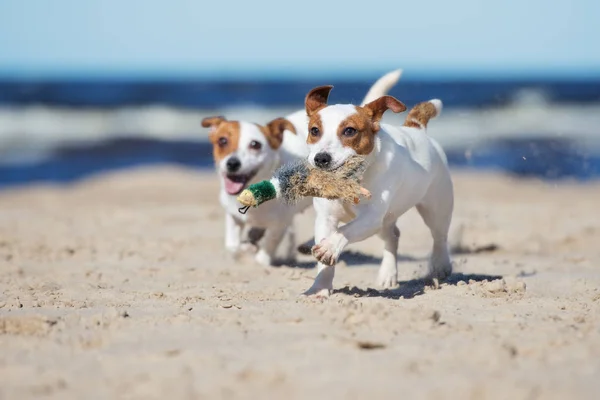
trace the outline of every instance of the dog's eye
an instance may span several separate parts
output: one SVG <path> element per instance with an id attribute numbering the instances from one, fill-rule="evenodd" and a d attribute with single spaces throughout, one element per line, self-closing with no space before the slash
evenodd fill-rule
<path id="1" fill-rule="evenodd" d="M 220 137 L 218 140 L 218 145 L 221 147 L 223 147 L 227 145 L 228 143 L 228 139 L 225 137 Z"/>
<path id="2" fill-rule="evenodd" d="M 254 141 L 251 141 L 249 147 L 252 149 L 256 150 L 260 150 L 262 148 L 262 144 L 260 142 L 256 141 L 252 140 Z"/>
<path id="3" fill-rule="evenodd" d="M 319 136 L 320 132 L 319 128 L 317 127 L 312 127 L 310 130 L 311 135 L 314 136 Z"/>
<path id="4" fill-rule="evenodd" d="M 351 127 L 348 127 L 344 129 L 343 134 L 345 136 L 352 136 L 356 134 L 357 133 L 356 129 Z"/>

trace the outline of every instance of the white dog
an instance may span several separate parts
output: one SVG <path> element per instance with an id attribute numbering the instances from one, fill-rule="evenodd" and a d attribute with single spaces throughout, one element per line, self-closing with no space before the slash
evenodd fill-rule
<path id="1" fill-rule="evenodd" d="M 327 100 L 332 86 L 323 86 L 311 90 L 305 100 L 306 111 L 309 117 L 309 134 L 307 140 L 309 151 L 309 161 L 313 166 L 324 169 L 334 169 L 342 165 L 349 156 L 356 154 L 365 155 L 369 163 L 361 184 L 372 193 L 372 198 L 357 205 L 350 205 L 337 201 L 315 198 L 314 203 L 316 214 L 314 255 L 319 262 L 317 276 L 313 285 L 306 293 L 327 297 L 332 289 L 335 263 L 346 246 L 378 234 L 384 242 L 384 250 L 377 282 L 386 289 L 397 284 L 397 252 L 400 233 L 396 225 L 397 218 L 415 206 L 433 235 L 433 250 L 430 261 L 429 274 L 431 278 L 443 279 L 451 274 L 452 266 L 448 249 L 447 240 L 453 209 L 453 187 L 444 152 L 438 144 L 426 134 L 427 122 L 441 112 L 443 102 L 435 100 L 419 104 L 410 111 L 403 126 L 399 127 L 379 123 L 384 113 L 388 108 L 396 113 L 406 111 L 406 106 L 392 96 L 383 96 L 363 106 L 345 105 L 327 105 Z M 339 228 L 339 222 L 347 223 Z"/>
<path id="2" fill-rule="evenodd" d="M 240 206 L 235 197 L 250 184 L 266 179 L 270 179 L 274 171 L 282 164 L 308 156 L 307 139 L 307 132 L 308 117 L 303 109 L 284 118 L 275 119 L 265 126 L 243 121 L 229 121 L 222 117 L 207 117 L 202 122 L 202 126 L 210 129 L 209 138 L 213 145 L 213 154 L 221 182 L 220 201 L 226 212 L 225 221 L 225 248 L 235 256 L 243 252 L 256 250 L 254 243 L 244 243 L 242 236 L 244 228 L 259 234 L 251 237 L 251 241 L 256 241 L 264 235 L 254 258 L 262 265 L 273 265 L 275 253 L 283 239 L 287 235 L 287 246 L 283 251 L 285 261 L 294 260 L 296 248 L 293 226 L 293 216 L 311 205 L 311 200 L 307 198 L 294 206 L 289 206 L 279 201 L 270 201 L 257 208 L 249 209 L 246 214 L 241 214 L 238 210 Z M 387 93 L 398 81 L 401 71 L 397 70 L 384 75 L 371 88 L 362 103 L 369 102 Z"/>

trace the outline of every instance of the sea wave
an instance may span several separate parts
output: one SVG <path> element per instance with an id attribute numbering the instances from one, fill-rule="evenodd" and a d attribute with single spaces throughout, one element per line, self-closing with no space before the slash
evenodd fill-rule
<path id="1" fill-rule="evenodd" d="M 208 131 L 200 126 L 201 119 L 210 115 L 223 115 L 231 119 L 265 123 L 274 118 L 284 116 L 298 109 L 287 107 L 238 106 L 196 110 L 159 106 L 84 109 L 42 106 L 0 107 L 0 187 L 42 181 L 69 182 L 99 172 L 136 166 L 163 163 L 175 164 L 196 168 L 206 168 L 212 165 L 211 147 L 208 141 Z M 515 102 L 502 106 L 487 108 L 449 108 L 429 124 L 428 133 L 443 145 L 452 167 L 496 169 L 521 176 L 531 175 L 547 179 L 570 177 L 579 179 L 600 178 L 600 103 L 574 104 L 552 103 L 534 93 L 524 93 Z M 397 125 L 402 123 L 406 114 L 386 113 L 384 122 Z"/>
<path id="2" fill-rule="evenodd" d="M 0 108 L 0 162 L 17 162 L 20 158 L 29 159 L 35 154 L 41 155 L 65 146 L 98 144 L 110 140 L 122 138 L 137 138 L 184 141 L 207 141 L 207 130 L 200 126 L 201 119 L 210 115 L 224 115 L 231 119 L 265 123 L 274 118 L 284 116 L 297 110 L 289 108 L 241 107 L 223 108 L 219 110 L 189 110 L 158 106 L 118 108 L 113 110 L 99 109 L 82 110 L 52 107 L 31 106 L 25 107 Z M 566 105 L 527 103 L 482 110 L 469 108 L 445 110 L 439 118 L 430 123 L 429 134 L 435 138 L 445 147 L 449 148 L 473 146 L 483 141 L 506 138 L 559 138 L 566 137 L 590 151 L 596 151 L 600 146 L 600 104 Z M 387 113 L 383 121 L 392 124 L 401 124 L 405 116 Z"/>

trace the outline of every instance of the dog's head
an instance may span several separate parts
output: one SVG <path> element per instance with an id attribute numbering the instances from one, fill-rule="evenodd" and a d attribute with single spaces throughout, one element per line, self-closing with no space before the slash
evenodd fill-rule
<path id="1" fill-rule="evenodd" d="M 389 109 L 396 113 L 405 111 L 406 107 L 403 103 L 391 96 L 383 96 L 363 106 L 345 105 L 327 105 L 328 96 L 333 86 L 321 86 L 311 90 L 306 97 L 305 102 L 306 111 L 309 119 L 307 142 L 310 150 L 309 161 L 313 166 L 323 169 L 334 169 L 342 165 L 349 156 L 356 155 L 367 155 L 372 152 L 375 146 L 375 136 L 380 128 L 380 121 L 385 111 Z"/>
<path id="2" fill-rule="evenodd" d="M 285 119 L 279 118 L 272 121 L 265 126 L 241 121 L 228 121 L 223 117 L 206 117 L 202 122 L 203 127 L 210 128 L 209 139 L 213 145 L 213 155 L 216 167 L 222 178 L 225 191 L 231 195 L 236 195 L 246 188 L 251 179 L 263 169 L 272 167 L 274 162 L 277 158 L 277 151 L 282 144 L 284 131 L 288 130 L 296 134 L 295 128 L 292 123 Z"/>

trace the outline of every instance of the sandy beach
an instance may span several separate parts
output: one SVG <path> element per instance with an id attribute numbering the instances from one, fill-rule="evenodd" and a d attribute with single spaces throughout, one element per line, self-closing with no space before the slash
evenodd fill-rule
<path id="1" fill-rule="evenodd" d="M 376 237 L 350 247 L 337 268 L 334 294 L 326 301 L 299 296 L 316 274 L 312 257 L 299 254 L 297 265 L 266 268 L 254 264 L 251 258 L 234 261 L 223 253 L 223 212 L 217 201 L 218 182 L 214 174 L 170 167 L 155 167 L 104 174 L 67 186 L 36 185 L 0 191 L 0 399 L 205 399 L 387 399 L 597 399 L 600 386 L 600 183 L 545 183 L 490 173 L 455 171 L 456 205 L 452 235 L 456 273 L 436 290 L 421 281 L 431 241 L 427 229 L 412 210 L 400 220 L 400 286 L 395 290 L 379 291 L 374 283 L 382 245 Z M 296 220 L 301 241 L 312 237 L 313 214 L 311 209 Z"/>

